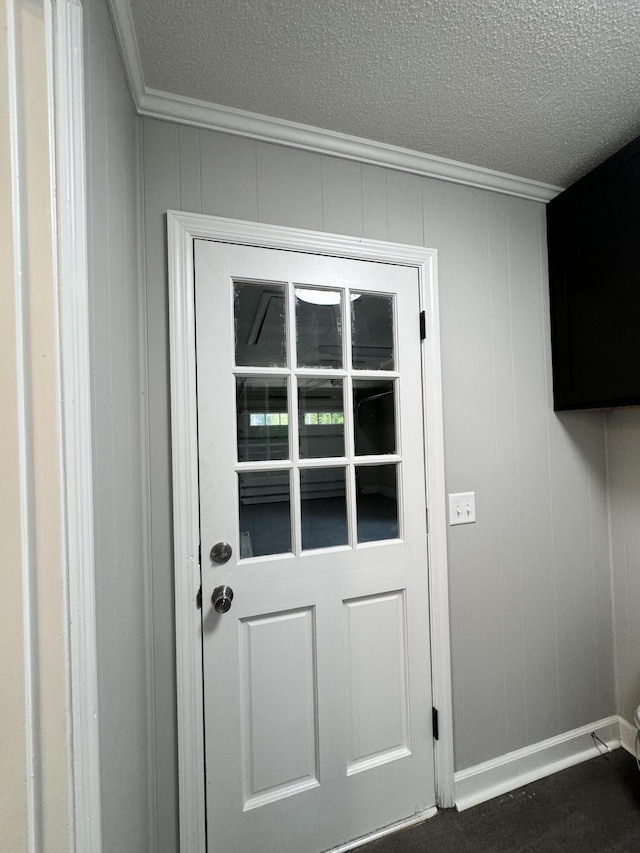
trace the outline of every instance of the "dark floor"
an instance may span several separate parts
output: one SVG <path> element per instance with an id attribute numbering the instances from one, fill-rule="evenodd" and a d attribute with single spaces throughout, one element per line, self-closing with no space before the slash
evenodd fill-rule
<path id="1" fill-rule="evenodd" d="M 640 775 L 634 758 L 621 748 L 611 754 L 588 761 L 461 813 L 449 809 L 418 826 L 404 830 L 359 848 L 360 853 L 640 853 Z"/>

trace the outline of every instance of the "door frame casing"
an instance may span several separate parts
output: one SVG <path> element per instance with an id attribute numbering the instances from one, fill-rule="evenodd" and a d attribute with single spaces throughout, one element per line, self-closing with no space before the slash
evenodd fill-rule
<path id="1" fill-rule="evenodd" d="M 24 679 L 23 718 L 24 730 L 25 812 L 19 817 L 25 848 L 35 850 L 56 840 L 68 850 L 100 852 L 102 845 L 96 636 L 91 387 L 85 145 L 83 8 L 80 0 L 44 0 L 36 6 L 30 21 L 42 29 L 42 41 L 30 38 L 28 52 L 22 50 L 20 31 L 25 4 L 8 0 L 2 14 L 5 31 L 6 116 L 9 153 L 7 167 L 10 183 L 11 230 L 4 238 L 11 247 L 15 330 L 17 445 L 21 565 L 13 567 L 19 573 L 23 628 L 23 661 L 17 661 Z M 34 508 L 38 461 L 46 477 L 57 469 L 39 513 Z M 48 336 L 38 355 L 52 366 L 34 371 L 31 336 L 40 330 Z M 34 404 L 41 423 L 51 418 L 49 443 L 34 446 Z M 51 389 L 52 397 L 42 395 L 44 369 Z M 37 305 L 39 326 L 30 315 L 30 299 Z M 34 124 L 28 120 L 38 113 L 40 120 Z"/>
<path id="2" fill-rule="evenodd" d="M 419 247 L 177 211 L 167 211 L 168 236 L 172 454 L 177 691 L 180 847 L 182 853 L 198 853 L 206 849 L 202 664 L 202 642 L 200 620 L 193 618 L 200 585 L 197 420 L 194 282 L 194 240 L 203 239 L 410 266 L 418 271 L 421 309 L 425 311 L 426 335 L 422 348 L 424 433 L 426 456 L 426 484 L 428 515 L 428 570 L 433 704 L 438 710 L 439 740 L 434 742 L 436 806 L 454 806 L 453 749 L 450 652 L 441 370 L 436 250 Z"/>

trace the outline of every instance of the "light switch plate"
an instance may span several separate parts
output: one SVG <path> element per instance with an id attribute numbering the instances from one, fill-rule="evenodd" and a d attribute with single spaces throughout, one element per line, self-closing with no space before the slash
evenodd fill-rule
<path id="1" fill-rule="evenodd" d="M 461 493 L 449 494 L 449 525 L 455 525 L 471 523 L 476 522 L 475 491 L 474 492 Z"/>

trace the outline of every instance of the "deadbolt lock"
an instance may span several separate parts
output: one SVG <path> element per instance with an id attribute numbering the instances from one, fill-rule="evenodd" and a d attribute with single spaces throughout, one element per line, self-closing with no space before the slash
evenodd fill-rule
<path id="1" fill-rule="evenodd" d="M 211 549 L 210 556 L 211 561 L 219 564 L 226 563 L 230 558 L 232 554 L 232 550 L 231 545 L 227 542 L 222 541 L 215 544 Z"/>

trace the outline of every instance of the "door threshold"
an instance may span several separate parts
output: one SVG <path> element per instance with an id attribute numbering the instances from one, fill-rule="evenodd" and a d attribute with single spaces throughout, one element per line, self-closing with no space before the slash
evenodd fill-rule
<path id="1" fill-rule="evenodd" d="M 360 847 L 403 829 L 422 823 L 436 815 L 439 810 L 434 806 L 417 814 L 401 820 L 352 841 L 340 845 L 325 852 L 326 853 L 345 853 Z"/>

